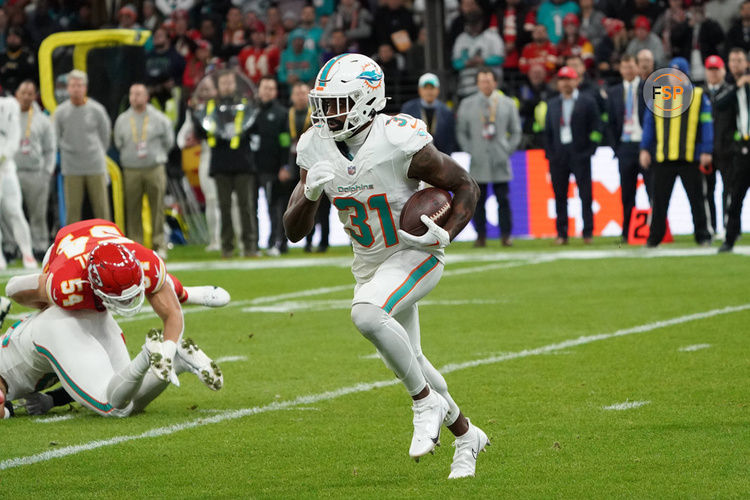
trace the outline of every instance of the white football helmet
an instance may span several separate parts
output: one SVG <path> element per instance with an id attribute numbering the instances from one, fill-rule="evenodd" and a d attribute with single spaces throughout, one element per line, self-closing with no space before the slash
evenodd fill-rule
<path id="1" fill-rule="evenodd" d="M 377 63 L 370 58 L 360 54 L 348 53 L 334 57 L 325 64 L 317 75 L 314 85 L 308 96 L 312 110 L 311 121 L 321 137 L 342 141 L 351 136 L 354 131 L 371 120 L 377 112 L 383 109 L 386 103 L 384 78 L 382 70 Z M 345 116 L 345 123 L 341 130 L 331 130 L 328 125 L 328 120 Z"/>

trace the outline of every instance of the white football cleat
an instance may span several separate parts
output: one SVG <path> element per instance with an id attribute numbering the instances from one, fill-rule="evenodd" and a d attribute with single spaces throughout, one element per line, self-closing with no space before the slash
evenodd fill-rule
<path id="1" fill-rule="evenodd" d="M 449 404 L 440 394 L 432 389 L 426 398 L 415 400 L 412 407 L 414 414 L 413 420 L 414 430 L 411 445 L 408 454 L 418 462 L 420 457 L 432 452 L 439 443 L 440 430 L 444 419 L 449 409 Z"/>
<path id="2" fill-rule="evenodd" d="M 147 334 L 143 349 L 149 355 L 150 369 L 155 376 L 159 379 L 166 382 L 170 382 L 179 387 L 179 381 L 174 370 L 174 364 L 173 359 L 175 355 L 176 345 L 173 341 L 165 342 L 161 330 L 155 329 L 151 329 Z"/>
<path id="3" fill-rule="evenodd" d="M 461 478 L 474 476 L 476 467 L 477 457 L 480 452 L 485 451 L 485 447 L 491 444 L 486 434 L 479 428 L 473 425 L 469 422 L 469 430 L 461 436 L 456 437 L 454 444 L 455 450 L 449 479 Z"/>
<path id="4" fill-rule="evenodd" d="M 228 292 L 223 288 L 215 286 L 197 286 L 193 287 L 183 286 L 184 290 L 187 292 L 188 296 L 185 303 L 210 307 L 221 307 L 227 305 L 231 298 Z"/>
<path id="5" fill-rule="evenodd" d="M 199 348 L 191 338 L 183 338 L 178 345 L 176 360 L 177 363 L 182 363 L 188 370 L 193 373 L 210 389 L 216 391 L 222 388 L 223 384 L 223 375 L 221 370 L 218 365 Z"/>

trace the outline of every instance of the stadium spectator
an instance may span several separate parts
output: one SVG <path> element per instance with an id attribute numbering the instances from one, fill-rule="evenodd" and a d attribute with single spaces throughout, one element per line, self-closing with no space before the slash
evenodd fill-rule
<path id="1" fill-rule="evenodd" d="M 732 171 L 725 177 L 722 170 L 722 181 L 730 185 L 726 213 L 726 236 L 719 252 L 730 252 L 741 232 L 741 218 L 742 208 L 750 180 L 748 165 L 750 161 L 750 115 L 747 110 L 750 103 L 750 75 L 748 75 L 748 60 L 746 51 L 742 48 L 736 47 L 729 52 L 728 64 L 734 82 L 729 84 L 728 90 L 717 97 L 717 107 L 731 115 L 732 119 L 728 124 L 733 125 L 733 135 L 734 143 L 731 149 L 733 159 Z"/>
<path id="2" fill-rule="evenodd" d="M 373 34 L 375 45 L 378 47 L 384 44 L 391 44 L 400 52 L 405 52 L 410 48 L 417 34 L 417 29 L 414 23 L 412 12 L 404 6 L 404 0 L 384 0 L 375 13 L 373 25 Z"/>
<path id="3" fill-rule="evenodd" d="M 434 73 L 426 73 L 420 76 L 418 83 L 418 93 L 419 97 L 408 101 L 401 107 L 401 112 L 421 119 L 427 126 L 427 130 L 433 138 L 433 143 L 438 150 L 449 155 L 456 151 L 455 121 L 452 111 L 438 98 L 441 90 L 439 78 Z"/>
<path id="4" fill-rule="evenodd" d="M 19 149 L 21 134 L 19 104 L 13 97 L 0 97 L 0 160 L 0 214 L 13 235 L 13 239 L 20 250 L 23 258 L 23 264 L 25 268 L 36 268 L 37 264 L 33 255 L 32 243 L 29 226 L 23 212 L 21 189 L 17 175 L 17 169 L 14 158 Z M 4 269 L 7 265 L 4 256 L 0 255 L 0 269 Z M 0 248 L 2 248 L 2 240 L 0 236 Z"/>
<path id="5" fill-rule="evenodd" d="M 20 146 L 14 157 L 25 209 L 28 215 L 33 253 L 36 259 L 41 261 L 48 246 L 50 237 L 47 220 L 47 212 L 51 180 L 56 166 L 57 147 L 55 134 L 51 121 L 35 101 L 38 97 L 37 89 L 33 81 L 27 80 L 20 84 L 15 95 L 20 107 Z"/>
<path id="6" fill-rule="evenodd" d="M 188 14 L 186 10 L 178 10 L 173 13 L 171 20 L 173 24 L 173 29 L 170 33 L 170 38 L 174 48 L 183 58 L 187 58 L 189 54 L 193 52 L 195 48 L 195 40 L 189 35 Z"/>
<path id="7" fill-rule="evenodd" d="M 476 92 L 476 77 L 480 68 L 489 67 L 495 72 L 497 81 L 502 81 L 502 65 L 505 55 L 503 43 L 496 30 L 489 28 L 484 28 L 484 22 L 481 12 L 478 8 L 465 14 L 464 32 L 459 35 L 452 48 L 452 66 L 458 71 L 457 96 L 461 99 Z"/>
<path id="8" fill-rule="evenodd" d="M 306 50 L 314 52 L 318 55 L 320 55 L 322 47 L 321 45 L 322 41 L 323 30 L 317 23 L 316 18 L 315 7 L 311 5 L 306 5 L 301 9 L 300 22 L 297 30 L 303 34 L 304 40 L 304 46 Z"/>
<path id="9" fill-rule="evenodd" d="M 250 35 L 251 39 L 251 44 L 243 48 L 238 57 L 240 67 L 250 80 L 257 85 L 263 76 L 276 76 L 280 62 L 280 51 L 277 46 L 267 44 L 266 31 L 266 27 L 259 21 L 254 25 Z"/>
<path id="10" fill-rule="evenodd" d="M 628 42 L 627 33 L 625 29 L 625 24 L 622 20 L 613 18 L 605 18 L 603 22 L 607 36 L 603 37 L 598 44 L 594 45 L 594 53 L 595 65 L 601 76 L 612 76 L 622 55 L 624 54 Z"/>
<path id="11" fill-rule="evenodd" d="M 730 30 L 733 21 L 738 15 L 743 0 L 711 0 L 705 3 L 705 16 L 719 23 L 724 33 L 726 33 Z"/>
<path id="12" fill-rule="evenodd" d="M 130 108 L 118 116 L 114 126 L 113 141 L 120 154 L 120 164 L 123 170 L 123 187 L 125 202 L 125 233 L 129 239 L 144 244 L 142 215 L 144 194 L 147 198 L 151 215 L 152 243 L 151 247 L 165 260 L 167 255 L 167 243 L 164 230 L 164 199 L 167 181 L 165 165 L 168 154 L 174 144 L 174 134 L 171 123 L 165 115 L 148 104 L 149 96 L 145 85 L 138 83 L 131 85 L 129 92 Z"/>
<path id="13" fill-rule="evenodd" d="M 335 29 L 330 32 L 330 36 L 326 39 L 329 39 L 328 48 L 323 51 L 320 62 L 324 64 L 334 57 L 346 53 L 350 51 L 350 45 L 343 29 Z"/>
<path id="14" fill-rule="evenodd" d="M 236 7 L 230 7 L 227 12 L 226 17 L 226 23 L 223 31 L 221 49 L 219 53 L 222 58 L 227 61 L 232 57 L 238 55 L 242 48 L 246 45 L 248 40 L 240 9 Z"/>
<path id="15" fill-rule="evenodd" d="M 0 54 L 0 85 L 2 89 L 10 92 L 14 92 L 20 83 L 25 80 L 30 79 L 34 81 L 38 81 L 38 75 L 36 67 L 36 60 L 34 54 L 24 44 L 24 33 L 22 29 L 18 27 L 11 27 L 8 31 L 6 37 L 6 50 Z"/>
<path id="16" fill-rule="evenodd" d="M 634 23 L 634 30 L 635 36 L 628 44 L 625 53 L 636 56 L 641 49 L 649 49 L 653 55 L 655 63 L 658 67 L 665 63 L 664 49 L 661 41 L 658 36 L 650 31 L 651 27 L 650 21 L 644 16 L 639 16 Z"/>
<path id="17" fill-rule="evenodd" d="M 532 33 L 532 42 L 528 44 L 523 48 L 519 62 L 519 68 L 523 74 L 527 74 L 531 66 L 536 65 L 542 66 L 546 70 L 548 81 L 556 67 L 557 53 L 554 45 L 548 40 L 546 28 L 542 24 L 537 24 Z"/>
<path id="18" fill-rule="evenodd" d="M 497 28 L 505 47 L 505 59 L 503 65 L 504 70 L 518 71 L 521 52 L 524 46 L 531 41 L 531 36 L 535 23 L 535 10 L 520 0 L 508 0 L 504 2 L 498 2 L 498 8 L 495 13 Z"/>
<path id="19" fill-rule="evenodd" d="M 319 68 L 319 58 L 316 51 L 310 50 L 305 47 L 305 38 L 303 32 L 296 30 L 289 34 L 289 44 L 287 48 L 281 55 L 278 73 L 278 79 L 280 83 L 285 83 L 289 89 L 295 83 L 299 81 L 309 83 L 315 76 Z"/>
<path id="20" fill-rule="evenodd" d="M 655 63 L 653 53 L 648 49 L 641 49 L 636 56 L 636 62 L 638 66 L 638 70 L 639 76 L 644 81 L 654 72 L 655 68 Z"/>
<path id="21" fill-rule="evenodd" d="M 27 10 L 28 18 L 22 26 L 27 32 L 29 36 L 30 48 L 33 53 L 36 53 L 42 41 L 50 35 L 62 29 L 58 22 L 58 17 L 52 10 L 54 7 L 50 1 L 35 1 L 32 9 Z"/>
<path id="22" fill-rule="evenodd" d="M 53 116 L 57 140 L 61 158 L 61 169 L 63 177 L 66 212 L 66 224 L 81 220 L 84 197 L 88 198 L 92 208 L 94 217 L 109 220 L 111 216 L 107 185 L 106 154 L 111 139 L 111 122 L 104 107 L 93 99 L 87 96 L 88 82 L 87 74 L 79 70 L 73 70 L 67 76 L 67 90 L 70 98 L 58 106 Z"/>
<path id="23" fill-rule="evenodd" d="M 562 21 L 566 15 L 571 13 L 576 15 L 580 14 L 580 9 L 577 3 L 571 0 L 544 0 L 539 6 L 536 17 L 537 24 L 541 24 L 546 27 L 548 36 L 551 43 L 556 45 L 564 36 L 563 25 Z"/>
<path id="24" fill-rule="evenodd" d="M 425 72 L 426 65 L 426 61 L 425 57 L 426 51 L 427 35 L 426 28 L 422 27 L 419 31 L 416 41 L 408 51 L 404 55 L 406 70 L 406 77 L 411 81 Z"/>
<path id="25" fill-rule="evenodd" d="M 135 7 L 131 4 L 127 4 L 120 8 L 117 15 L 118 23 L 117 28 L 122 29 L 140 29 L 141 27 L 137 22 L 137 13 Z"/>
<path id="26" fill-rule="evenodd" d="M 165 109 L 166 102 L 172 98 L 174 89 L 182 81 L 185 65 L 185 60 L 172 46 L 167 31 L 164 27 L 160 27 L 153 33 L 153 50 L 146 55 L 146 82 L 150 96 L 158 103 L 161 109 Z"/>
<path id="27" fill-rule="evenodd" d="M 629 225 L 632 212 L 635 206 L 637 183 L 639 174 L 643 177 L 649 197 L 651 193 L 651 183 L 650 172 L 642 168 L 639 163 L 639 153 L 642 136 L 642 126 L 645 108 L 645 102 L 642 97 L 643 83 L 638 74 L 635 58 L 631 55 L 623 55 L 620 61 L 619 70 L 622 78 L 621 82 L 610 87 L 607 91 L 608 114 L 609 118 L 608 122 L 610 139 L 615 155 L 618 160 L 621 189 L 621 200 L 623 209 L 622 238 L 623 243 L 628 243 Z"/>
<path id="28" fill-rule="evenodd" d="M 195 48 L 194 52 L 188 55 L 183 73 L 182 82 L 183 91 L 189 96 L 203 77 L 204 77 L 211 62 L 212 56 L 212 45 L 207 41 L 198 39 L 195 43 Z"/>
<path id="29" fill-rule="evenodd" d="M 580 17 L 581 24 L 580 29 L 581 35 L 591 42 L 591 44 L 595 47 L 605 38 L 608 36 L 607 31 L 604 25 L 605 15 L 598 9 L 594 6 L 594 0 L 580 0 L 579 5 L 581 10 Z"/>
<path id="30" fill-rule="evenodd" d="M 363 7 L 358 0 L 340 0 L 336 10 L 330 18 L 324 32 L 322 40 L 330 40 L 333 32 L 336 30 L 343 30 L 345 36 L 352 44 L 352 51 L 363 53 L 371 53 L 372 49 L 371 41 L 373 17 L 369 10 Z"/>
<path id="31" fill-rule="evenodd" d="M 215 180 L 221 220 L 221 245 L 223 258 L 232 258 L 235 250 L 235 233 L 232 221 L 232 193 L 236 194 L 240 214 L 241 232 L 239 238 L 243 244 L 243 249 L 245 257 L 256 257 L 260 255 L 258 249 L 258 230 L 255 194 L 257 192 L 256 169 L 250 149 L 250 134 L 242 128 L 246 104 L 245 99 L 240 96 L 237 86 L 239 75 L 230 70 L 224 70 L 216 76 L 217 97 L 208 97 L 203 118 L 200 113 L 193 117 L 194 131 L 198 139 L 206 139 L 211 151 L 209 175 Z M 210 122 L 209 131 L 200 126 L 194 125 Z M 207 86 L 206 96 L 212 96 L 211 87 Z M 231 127 L 231 134 L 225 133 Z"/>
<path id="32" fill-rule="evenodd" d="M 676 177 L 680 177 L 690 202 L 693 220 L 695 241 L 702 246 L 710 246 L 711 236 L 707 226 L 707 212 L 699 163 L 704 168 L 712 163 L 713 139 L 713 124 L 711 114 L 711 103 L 701 87 L 694 87 L 691 105 L 678 121 L 656 115 L 649 111 L 645 112 L 640 155 L 640 163 L 643 168 L 652 168 L 653 197 L 650 230 L 646 245 L 651 248 L 658 246 L 661 242 L 666 230 L 667 212 Z M 690 76 L 688 62 L 681 58 L 675 58 L 670 63 L 670 67 L 674 67 Z M 684 137 L 684 140 L 672 141 L 669 137 Z M 655 151 L 653 159 L 650 151 Z"/>
<path id="33" fill-rule="evenodd" d="M 458 17 L 457 15 L 451 22 L 445 42 L 448 49 L 452 48 L 459 35 L 465 31 L 466 16 L 469 15 L 469 17 L 476 16 L 475 11 L 480 10 L 482 19 L 485 19 L 487 12 L 485 11 L 483 2 L 479 0 L 460 0 Z"/>
<path id="34" fill-rule="evenodd" d="M 521 127 L 519 113 L 513 100 L 496 90 L 497 82 L 493 71 L 488 68 L 480 68 L 476 76 L 478 91 L 462 101 L 458 109 L 456 135 L 461 149 L 471 155 L 470 174 L 479 185 L 480 193 L 474 214 L 474 225 L 477 232 L 475 247 L 486 247 L 486 222 L 485 205 L 490 184 L 498 202 L 498 218 L 502 246 L 511 246 L 512 219 L 509 196 L 509 182 L 513 179 L 509 159 L 521 141 Z"/>
<path id="35" fill-rule="evenodd" d="M 544 138 L 543 134 L 547 103 L 555 93 L 547 82 L 547 72 L 543 66 L 536 64 L 529 69 L 526 80 L 521 86 L 518 93 L 520 104 L 519 112 L 521 120 L 523 136 L 522 143 L 522 149 L 540 149 L 544 147 Z"/>
<path id="36" fill-rule="evenodd" d="M 725 80 L 726 71 L 724 62 L 718 55 L 712 55 L 705 60 L 706 76 L 706 83 L 703 87 L 705 94 L 710 98 L 714 128 L 714 143 L 712 165 L 702 171 L 705 176 L 706 186 L 706 196 L 710 211 L 709 223 L 713 230 L 714 234 L 718 233 L 718 228 L 715 201 L 716 172 L 721 171 L 724 187 L 722 195 L 722 212 L 726 221 L 727 207 L 727 199 L 729 195 L 731 183 L 724 183 L 731 173 L 733 142 L 733 133 L 736 128 L 736 118 L 731 109 L 717 107 L 717 101 L 721 95 L 731 92 L 730 87 Z"/>
<path id="37" fill-rule="evenodd" d="M 259 110 L 251 130 L 251 145 L 256 161 L 259 184 L 265 191 L 271 230 L 267 246 L 267 255 L 276 257 L 288 251 L 288 242 L 283 227 L 282 217 L 292 191 L 297 181 L 296 173 L 292 173 L 288 164 L 290 140 L 288 111 L 277 101 L 278 89 L 276 80 L 266 75 L 261 80 L 258 87 Z"/>
<path id="38" fill-rule="evenodd" d="M 750 51 L 750 0 L 745 0 L 741 5 L 739 11 L 739 19 L 736 19 L 729 30 L 727 37 L 727 45 L 730 47 L 738 47 L 743 49 L 747 52 Z"/>
<path id="39" fill-rule="evenodd" d="M 664 1 L 655 2 L 651 0 L 625 0 L 623 4 L 616 1 L 610 3 L 611 7 L 606 14 L 611 17 L 622 18 L 626 23 L 627 28 L 630 30 L 634 28 L 634 24 L 638 17 L 643 16 L 650 22 L 651 26 L 664 11 Z"/>
<path id="40" fill-rule="evenodd" d="M 563 36 L 556 48 L 558 56 L 558 64 L 561 66 L 565 64 L 564 59 L 570 56 L 577 56 L 581 58 L 585 65 L 586 70 L 592 68 L 594 64 L 594 52 L 592 44 L 584 37 L 579 33 L 580 22 L 578 18 L 575 14 L 567 14 L 563 20 Z"/>
<path id="41" fill-rule="evenodd" d="M 711 55 L 718 55 L 724 41 L 724 34 L 720 26 L 716 21 L 706 18 L 704 7 L 701 3 L 695 3 L 689 7 L 687 19 L 681 23 L 672 26 L 670 42 L 673 57 L 682 57 L 688 60 L 691 68 L 693 81 L 705 81 L 706 74 L 703 62 Z"/>
<path id="42" fill-rule="evenodd" d="M 295 11 L 286 10 L 282 16 L 282 24 L 285 32 L 290 33 L 296 29 L 299 25 L 299 21 L 298 16 Z"/>
<path id="43" fill-rule="evenodd" d="M 397 112 L 401 105 L 403 92 L 402 83 L 404 78 L 405 62 L 403 55 L 397 52 L 390 43 L 384 43 L 378 47 L 378 52 L 373 58 L 379 65 L 385 78 L 392 83 L 390 94 L 391 98 L 386 105 L 385 112 L 392 113 Z"/>
<path id="44" fill-rule="evenodd" d="M 651 27 L 652 31 L 662 42 L 665 54 L 668 58 L 677 57 L 684 57 L 677 53 L 678 51 L 673 50 L 672 39 L 673 32 L 677 26 L 688 21 L 687 9 L 685 8 L 683 0 L 668 0 L 669 7 L 660 14 L 656 21 L 652 23 Z"/>
<path id="45" fill-rule="evenodd" d="M 143 28 L 148 30 L 153 31 L 157 28 L 161 21 L 157 9 L 156 9 L 154 1 L 150 0 L 146 0 L 142 3 L 141 14 L 141 24 Z"/>
<path id="46" fill-rule="evenodd" d="M 199 27 L 199 38 L 208 41 L 211 45 L 214 52 L 221 47 L 222 39 L 220 35 L 217 31 L 217 25 L 220 23 L 212 16 L 206 16 L 201 19 Z"/>
<path id="47" fill-rule="evenodd" d="M 600 116 L 597 104 L 591 96 L 578 91 L 577 86 L 580 77 L 574 69 L 564 65 L 557 73 L 557 83 L 560 96 L 552 98 L 548 104 L 545 126 L 545 153 L 549 162 L 550 174 L 555 197 L 557 237 L 554 244 L 563 245 L 568 244 L 568 197 L 569 179 L 571 172 L 575 177 L 579 194 L 583 219 L 582 237 L 585 244 L 591 244 L 593 240 L 593 224 L 591 166 L 591 158 L 602 139 Z"/>

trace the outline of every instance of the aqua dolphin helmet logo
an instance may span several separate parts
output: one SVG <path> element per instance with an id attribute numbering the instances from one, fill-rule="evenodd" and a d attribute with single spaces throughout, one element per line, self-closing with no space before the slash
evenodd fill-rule
<path id="1" fill-rule="evenodd" d="M 366 84 L 371 88 L 378 88 L 382 84 L 383 78 L 383 74 L 373 69 L 368 70 L 364 70 L 355 78 L 358 79 L 364 80 Z"/>

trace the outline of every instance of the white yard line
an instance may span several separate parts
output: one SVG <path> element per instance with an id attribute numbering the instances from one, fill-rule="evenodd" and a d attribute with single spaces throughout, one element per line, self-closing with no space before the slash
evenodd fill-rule
<path id="1" fill-rule="evenodd" d="M 77 415 L 68 414 L 64 415 L 42 418 L 38 418 L 32 419 L 33 422 L 42 424 L 59 422 L 73 419 L 77 417 Z"/>
<path id="2" fill-rule="evenodd" d="M 708 348 L 712 347 L 711 346 L 711 344 L 697 344 L 695 345 L 691 345 L 682 347 L 678 349 L 678 351 L 683 352 L 692 352 Z"/>
<path id="3" fill-rule="evenodd" d="M 246 361 L 248 360 L 247 356 L 224 356 L 226 357 L 221 357 L 214 360 L 217 363 L 226 363 L 231 362 Z"/>
<path id="4" fill-rule="evenodd" d="M 638 408 L 650 403 L 650 401 L 627 401 L 623 403 L 614 404 L 609 406 L 605 406 L 601 409 L 606 410 L 612 410 L 619 411 Z"/>
<path id="5" fill-rule="evenodd" d="M 397 378 L 369 383 L 362 383 L 330 391 L 302 396 L 292 400 L 273 402 L 263 406 L 228 411 L 186 422 L 152 429 L 139 434 L 116 436 L 109 439 L 94 441 L 78 445 L 63 447 L 33 455 L 3 460 L 0 464 L 0 470 L 5 470 L 77 454 L 82 452 L 136 440 L 169 435 L 180 431 L 241 418 L 252 415 L 281 410 L 332 400 L 351 394 L 360 393 L 399 384 Z M 474 367 L 529 357 L 609 339 L 640 333 L 648 332 L 667 327 L 727 314 L 750 310 L 750 304 L 743 304 L 682 316 L 607 333 L 580 337 L 542 347 L 465 362 L 446 365 L 440 369 L 443 374 Z"/>

